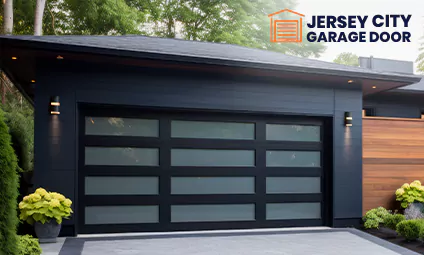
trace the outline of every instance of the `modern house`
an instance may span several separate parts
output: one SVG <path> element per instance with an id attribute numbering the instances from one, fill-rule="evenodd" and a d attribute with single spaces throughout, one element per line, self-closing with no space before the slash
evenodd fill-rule
<path id="1" fill-rule="evenodd" d="M 63 193 L 74 201 L 75 215 L 63 225 L 63 233 L 71 235 L 85 233 L 278 227 L 291 226 L 350 226 L 358 223 L 363 213 L 363 174 L 362 170 L 363 98 L 366 106 L 391 117 L 390 104 L 413 103 L 408 98 L 417 97 L 415 93 L 398 88 L 418 83 L 422 78 L 410 73 L 384 71 L 372 68 L 352 67 L 232 45 L 135 36 L 117 37 L 72 36 L 10 37 L 0 37 L 0 66 L 35 106 L 35 166 L 34 185 Z M 403 115 L 412 108 L 405 107 L 405 112 L 393 108 L 393 116 L 419 118 L 418 114 Z M 398 102 L 393 93 L 406 97 Z"/>

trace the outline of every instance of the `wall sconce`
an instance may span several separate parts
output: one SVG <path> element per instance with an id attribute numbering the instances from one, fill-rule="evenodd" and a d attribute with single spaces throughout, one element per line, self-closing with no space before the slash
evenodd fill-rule
<path id="1" fill-rule="evenodd" d="M 345 121 L 345 126 L 348 127 L 352 126 L 353 119 L 352 117 L 352 113 L 350 112 L 345 112 L 345 118 L 344 123 Z"/>
<path id="2" fill-rule="evenodd" d="M 59 115 L 60 113 L 60 105 L 59 96 L 53 96 L 52 98 L 51 96 L 50 103 L 50 114 L 53 115 Z"/>

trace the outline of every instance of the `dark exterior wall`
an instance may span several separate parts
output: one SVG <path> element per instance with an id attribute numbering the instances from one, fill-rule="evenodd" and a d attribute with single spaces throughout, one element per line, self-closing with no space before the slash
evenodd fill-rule
<path id="1" fill-rule="evenodd" d="M 363 103 L 365 108 L 372 108 L 375 112 L 375 116 L 387 117 L 410 118 L 421 118 L 421 113 L 424 112 L 424 93 L 416 92 L 391 92 L 381 93 L 369 96 L 365 98 Z"/>
<path id="2" fill-rule="evenodd" d="M 77 168 L 77 135 L 78 103 L 110 104 L 134 106 L 165 107 L 250 112 L 322 116 L 329 119 L 333 127 L 333 147 L 334 155 L 332 161 L 333 167 L 333 215 L 335 224 L 342 224 L 346 220 L 358 220 L 362 213 L 362 121 L 361 117 L 362 103 L 362 93 L 360 89 L 353 90 L 337 89 L 325 86 L 299 84 L 292 82 L 245 79 L 226 76 L 186 73 L 160 70 L 124 68 L 65 62 L 50 64 L 38 60 L 37 67 L 37 82 L 35 94 L 35 185 L 62 192 L 76 202 L 77 194 L 76 180 Z M 61 106 L 59 116 L 51 116 L 48 111 L 49 96 L 60 96 Z M 344 111 L 353 112 L 354 126 L 348 129 L 344 126 Z M 73 225 L 76 221 L 72 219 L 64 224 Z"/>

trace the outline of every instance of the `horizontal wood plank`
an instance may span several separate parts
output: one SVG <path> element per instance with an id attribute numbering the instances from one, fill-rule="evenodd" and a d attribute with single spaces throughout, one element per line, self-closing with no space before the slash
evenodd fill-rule
<path id="1" fill-rule="evenodd" d="M 404 183 L 409 183 L 416 179 L 424 182 L 424 121 L 411 121 L 407 119 L 367 118 L 363 118 L 363 213 L 370 209 L 380 206 L 383 206 L 389 209 L 395 209 L 399 207 L 399 203 L 395 201 L 395 191 Z"/>

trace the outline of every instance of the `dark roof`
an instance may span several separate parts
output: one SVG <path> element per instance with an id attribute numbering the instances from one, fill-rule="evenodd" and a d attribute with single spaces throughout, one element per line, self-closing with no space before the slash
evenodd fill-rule
<path id="1" fill-rule="evenodd" d="M 396 90 L 406 90 L 420 92 L 418 91 L 424 92 L 424 78 L 423 80 L 424 76 L 420 75 L 415 75 L 416 77 L 421 78 L 421 81 L 418 82 L 411 85 L 399 88 Z"/>
<path id="2" fill-rule="evenodd" d="M 379 71 L 371 70 L 365 68 L 348 66 L 317 60 L 297 57 L 269 51 L 249 48 L 235 45 L 184 40 L 141 36 L 21 36 L 0 36 L 0 42 L 6 42 L 10 41 L 14 44 L 29 44 L 33 47 L 52 49 L 119 55 L 126 56 L 173 60 L 224 65 L 245 67 L 262 68 L 277 70 L 309 73 L 318 74 L 342 76 L 359 78 L 396 81 L 410 83 L 418 82 L 420 80 L 416 76 L 405 74 L 397 74 Z"/>

